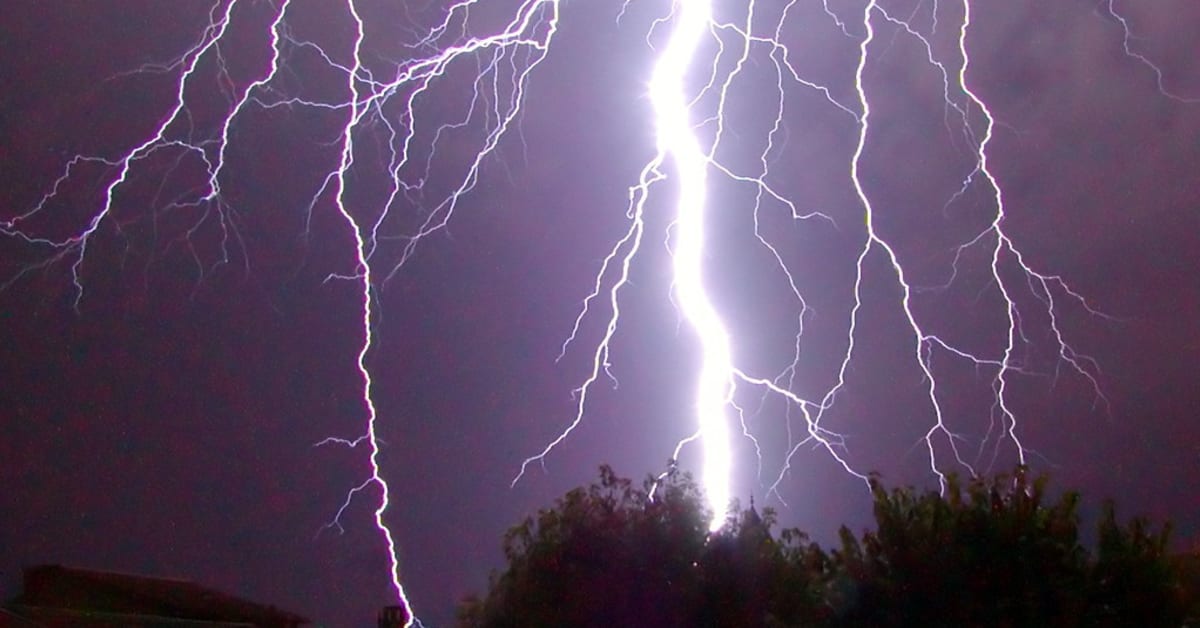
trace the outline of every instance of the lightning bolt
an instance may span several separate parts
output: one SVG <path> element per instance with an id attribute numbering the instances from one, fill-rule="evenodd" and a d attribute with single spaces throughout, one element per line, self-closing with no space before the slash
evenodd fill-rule
<path id="1" fill-rule="evenodd" d="M 676 294 L 681 311 L 693 327 L 701 345 L 701 357 L 695 405 L 699 425 L 697 435 L 703 447 L 704 463 L 702 482 L 713 516 L 710 527 L 714 531 L 723 525 L 731 495 L 729 483 L 732 456 L 726 412 L 734 391 L 732 358 L 728 334 L 706 291 L 702 270 L 705 247 L 706 173 L 709 156 L 704 153 L 691 127 L 689 105 L 685 87 L 686 72 L 704 35 L 712 21 L 712 5 L 708 0 L 698 0 L 677 5 L 674 28 L 667 46 L 659 57 L 650 86 L 657 131 L 658 154 L 655 159 L 655 169 L 669 155 L 678 174 L 673 263 Z"/>
<path id="2" fill-rule="evenodd" d="M 724 523 L 731 495 L 729 480 L 733 456 L 729 414 L 740 417 L 741 434 L 752 441 L 761 458 L 761 449 L 735 400 L 739 383 L 758 387 L 798 408 L 805 421 L 805 437 L 789 442 L 785 462 L 768 491 L 776 496 L 797 451 L 811 443 L 827 451 L 847 472 L 866 481 L 845 456 L 844 437 L 821 424 L 845 384 L 855 354 L 866 262 L 873 254 L 884 256 L 902 296 L 899 304 L 913 340 L 913 360 L 921 370 L 934 420 L 923 437 L 931 470 L 943 486 L 947 475 L 936 451 L 939 440 L 947 445 L 955 462 L 974 475 L 977 469 L 959 449 L 960 436 L 951 430 L 943 409 L 932 362 L 935 351 L 993 372 L 993 428 L 980 447 L 994 440 L 993 460 L 999 453 L 1000 436 L 1009 437 L 1022 464 L 1028 454 L 1017 433 L 1017 418 L 1009 402 L 1011 378 L 1025 372 L 1016 353 L 1024 337 L 1012 281 L 1003 274 L 1005 260 L 1011 260 L 1045 308 L 1061 359 L 1090 383 L 1099 401 L 1107 403 L 1099 387 L 1097 363 L 1071 348 L 1058 324 L 1059 299 L 1073 299 L 1094 315 L 1103 316 L 1058 276 L 1042 273 L 1029 266 L 1004 229 L 1005 207 L 1000 185 L 989 167 L 987 150 L 996 122 L 986 104 L 968 87 L 970 3 L 964 1 L 957 43 L 961 61 L 957 75 L 935 57 L 933 44 L 905 18 L 896 18 L 875 1 L 866 3 L 860 15 L 862 35 L 854 78 L 855 105 L 845 105 L 833 97 L 829 88 L 803 78 L 792 63 L 782 35 L 796 1 L 787 3 L 769 29 L 755 32 L 757 2 L 749 2 L 741 22 L 717 21 L 708 0 L 678 0 L 662 23 L 672 24 L 666 46 L 660 51 L 649 87 L 657 132 L 658 151 L 630 192 L 631 228 L 608 254 L 559 357 L 574 339 L 592 301 L 600 296 L 609 267 L 619 260 L 620 272 L 607 291 L 613 314 L 593 355 L 591 373 L 578 390 L 575 419 L 539 453 L 524 460 L 514 485 L 532 463 L 539 463 L 581 423 L 591 386 L 609 371 L 610 343 L 620 321 L 619 294 L 628 280 L 629 266 L 641 247 L 646 203 L 651 186 L 669 178 L 663 167 L 669 159 L 674 168 L 677 194 L 673 255 L 674 287 L 678 307 L 695 332 L 701 352 L 695 403 L 698 431 L 677 443 L 671 458 L 676 459 L 685 445 L 699 441 L 704 452 L 702 483 L 712 515 L 709 528 L 716 530 Z M 992 246 L 990 273 L 1005 303 L 1008 321 L 1005 346 L 992 357 L 971 352 L 928 330 L 913 309 L 914 287 L 894 247 L 875 225 L 877 211 L 862 182 L 862 164 L 870 128 L 871 110 L 864 77 L 879 19 L 897 26 L 924 46 L 929 64 L 941 73 L 947 110 L 957 113 L 961 133 L 972 148 L 976 166 L 963 182 L 960 195 L 982 178 L 992 192 L 996 210 L 992 221 L 972 239 L 958 247 L 952 268 L 957 276 L 960 257 L 973 247 Z M 783 205 L 794 220 L 831 219 L 822 212 L 803 212 L 769 183 L 769 161 L 783 123 L 785 79 L 820 93 L 831 105 L 854 118 L 859 137 L 849 164 L 850 178 L 864 213 L 866 234 L 855 264 L 854 300 L 843 355 L 834 385 L 819 396 L 807 398 L 793 391 L 800 360 L 806 302 L 778 248 L 757 228 L 766 200 Z M 800 309 L 793 361 L 775 378 L 752 374 L 734 364 L 729 333 L 706 290 L 704 280 L 706 190 L 709 168 L 735 182 L 755 187 L 754 217 L 756 238 L 773 257 Z M 726 133 L 726 106 L 734 96 L 734 86 L 755 48 L 764 48 L 776 74 L 777 112 L 754 173 L 739 172 L 716 157 Z M 697 65 L 698 48 L 707 33 L 716 44 L 708 81 L 690 98 L 686 92 L 687 69 Z M 716 111 L 697 125 L 692 108 L 709 93 L 716 93 Z M 721 57 L 731 47 L 737 56 L 733 69 L 720 76 Z M 696 127 L 715 124 L 715 137 L 705 150 Z M 823 10 L 847 36 L 849 23 L 825 4 Z M 969 110 L 980 110 L 984 119 L 982 134 L 972 127 Z M 730 35 L 737 43 L 728 47 L 720 35 Z M 966 104 L 953 100 L 955 89 L 966 98 Z M 937 30 L 937 7 L 932 14 L 932 29 Z"/>
<path id="3" fill-rule="evenodd" d="M 583 421 L 596 384 L 606 378 L 614 382 L 612 342 L 619 329 L 623 291 L 646 243 L 646 215 L 667 204 L 672 219 L 665 243 L 672 257 L 672 299 L 700 350 L 692 402 L 695 429 L 674 444 L 672 460 L 693 442 L 702 448 L 701 479 L 716 531 L 726 520 L 737 437 L 751 441 L 761 477 L 763 446 L 748 419 L 753 400 L 782 399 L 785 405 L 783 463 L 767 489 L 776 497 L 796 455 L 805 448 L 821 449 L 850 474 L 867 481 L 852 463 L 845 437 L 831 426 L 830 412 L 849 386 L 849 373 L 859 358 L 868 262 L 885 262 L 932 419 L 921 438 L 931 473 L 942 482 L 951 466 L 973 472 L 994 462 L 1007 442 L 1022 463 L 1031 452 L 1021 441 L 1012 397 L 1014 379 L 1037 374 L 1026 354 L 1034 342 L 1028 328 L 1040 317 L 1060 367 L 1087 383 L 1102 406 L 1099 364 L 1073 348 L 1063 325 L 1064 307 L 1104 316 L 1063 278 L 1028 261 L 1006 227 L 1010 209 L 990 160 L 998 120 L 972 83 L 971 1 L 920 3 L 905 16 L 871 0 L 844 10 L 825 0 L 816 12 L 857 50 L 849 93 L 805 77 L 789 47 L 789 36 L 812 26 L 794 16 L 806 8 L 799 0 L 766 6 L 753 0 L 730 8 L 708 0 L 675 0 L 647 29 L 646 43 L 657 55 L 646 88 L 656 135 L 655 149 L 628 190 L 627 227 L 604 257 L 557 357 L 562 361 L 592 318 L 602 317 L 602 333 L 575 396 L 573 416 L 548 444 L 523 461 L 511 484 L 548 457 Z M 518 137 L 528 85 L 553 48 L 562 11 L 561 0 L 521 0 L 500 20 L 484 0 L 461 0 L 442 7 L 427 27 L 375 36 L 358 0 L 341 0 L 351 44 L 334 44 L 290 26 L 301 1 L 216 0 L 197 39 L 170 63 L 146 65 L 129 74 L 175 76 L 172 99 L 147 134 L 116 155 L 75 155 L 32 208 L 0 219 L 0 234 L 33 257 L 0 285 L 1 290 L 35 271 L 66 265 L 77 308 L 85 293 L 85 263 L 92 243 L 110 232 L 123 237 L 145 216 L 122 211 L 120 196 L 140 177 L 161 177 L 160 191 L 175 173 L 198 167 L 203 175 L 170 199 L 157 198 L 149 217 L 157 238 L 159 218 L 180 213 L 188 218 L 176 240 L 192 252 L 198 285 L 215 268 L 241 260 L 246 273 L 252 271 L 232 186 L 230 154 L 239 148 L 236 129 L 253 112 L 302 112 L 337 122 L 328 165 L 303 208 L 307 238 L 316 213 L 330 207 L 352 239 L 352 263 L 326 279 L 354 285 L 359 307 L 357 357 L 363 428 L 350 436 L 330 436 L 315 445 L 367 449 L 368 476 L 350 490 L 327 528 L 339 529 L 350 502 L 371 488 L 380 495 L 373 517 L 388 552 L 390 582 L 400 604 L 411 609 L 402 581 L 398 546 L 387 523 L 390 489 L 380 465 L 379 420 L 369 365 L 379 318 L 378 291 L 397 276 L 428 237 L 445 229 L 507 137 Z M 879 218 L 892 210 L 873 199 L 863 181 L 874 120 L 867 68 L 901 38 L 919 45 L 929 69 L 940 79 L 946 130 L 969 155 L 970 167 L 945 205 L 948 210 L 971 190 L 983 189 L 990 199 L 991 217 L 957 245 L 943 283 L 919 287 Z M 764 373 L 738 361 L 738 338 L 725 323 L 705 282 L 711 242 L 709 192 L 716 183 L 753 189 L 748 211 L 757 243 L 774 265 L 766 271 L 796 306 L 790 361 Z M 823 390 L 801 376 L 806 323 L 813 315 L 794 263 L 764 224 L 772 214 L 822 230 L 861 229 L 842 351 Z M 862 226 L 837 223 L 833 212 L 805 208 L 783 191 L 776 165 L 787 141 L 788 90 L 801 90 L 827 105 L 856 138 L 844 164 Z M 987 289 L 1000 298 L 1004 331 L 1002 343 L 985 351 L 967 349 L 922 314 L 917 302 L 955 286 L 972 255 L 986 256 Z M 972 455 L 944 407 L 945 392 L 934 361 L 967 364 L 990 380 L 991 426 Z M 770 106 L 770 125 L 750 160 L 730 158 L 730 145 L 754 145 L 734 130 L 733 115 L 751 67 L 766 68 L 774 82 L 751 97 Z M 1124 53 L 1154 74 L 1159 94 L 1182 103 L 1198 102 L 1169 90 L 1163 70 L 1135 47 L 1132 23 L 1108 0 L 1103 9 L 1121 28 Z M 250 79 L 231 71 L 230 59 L 238 53 L 229 31 L 243 22 L 261 29 L 264 43 Z M 77 225 L 66 229 L 53 218 L 71 187 L 101 180 L 100 200 Z M 300 67 L 337 77 L 337 90 L 321 91 L 295 79 Z M 952 51 L 934 39 L 948 20 L 957 26 Z M 214 117 L 198 103 L 206 94 L 218 96 L 220 113 Z M 448 108 L 442 91 L 467 94 L 462 106 Z M 195 243 L 205 237 L 217 242 L 210 262 Z M 383 184 L 364 192 L 355 184 L 374 175 Z M 372 51 L 401 36 L 389 53 Z M 620 7 L 618 22 L 626 17 L 633 0 Z M 610 315 L 596 313 L 602 301 Z"/>
<path id="4" fill-rule="evenodd" d="M 1184 104 L 1200 104 L 1200 97 L 1191 97 L 1177 93 L 1168 87 L 1166 83 L 1166 77 L 1161 67 L 1144 54 L 1135 49 L 1134 42 L 1136 38 L 1131 21 L 1126 15 L 1117 9 L 1117 0 L 1108 0 L 1102 6 L 1104 11 L 1121 26 L 1122 34 L 1122 47 L 1125 55 L 1143 65 L 1153 73 L 1158 91 L 1163 96 Z"/>

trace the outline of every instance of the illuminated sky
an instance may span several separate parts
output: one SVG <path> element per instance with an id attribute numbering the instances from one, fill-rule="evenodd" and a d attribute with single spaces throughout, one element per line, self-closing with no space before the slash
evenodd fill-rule
<path id="1" fill-rule="evenodd" d="M 249 106 L 232 126 L 220 207 L 167 208 L 197 198 L 203 163 L 165 151 L 137 166 L 78 266 L 82 294 L 72 283 L 73 255 L 30 271 L 55 253 L 10 234 L 0 242 L 1 319 L 3 436 L 0 440 L 0 567 L 9 596 L 25 563 L 52 562 L 185 577 L 292 609 L 328 625 L 363 625 L 390 598 L 387 551 L 371 519 L 379 491 L 371 485 L 329 526 L 348 492 L 371 476 L 365 449 L 312 444 L 363 434 L 361 283 L 328 278 L 354 269 L 355 242 L 330 193 L 314 196 L 338 162 L 345 109 Z M 678 441 L 693 432 L 697 345 L 672 295 L 668 234 L 675 198 L 671 167 L 645 206 L 645 244 L 631 267 L 608 359 L 618 387 L 601 371 L 579 427 L 510 488 L 523 460 L 543 450 L 576 416 L 572 391 L 586 380 L 609 317 L 607 283 L 562 359 L 556 361 L 604 259 L 629 228 L 629 194 L 656 148 L 648 81 L 668 30 L 649 26 L 669 8 L 661 3 L 619 3 L 566 2 L 549 55 L 530 73 L 521 112 L 444 229 L 422 240 L 393 276 L 409 234 L 458 183 L 477 152 L 480 124 L 445 131 L 432 158 L 423 134 L 406 175 L 426 186 L 398 202 L 377 233 L 374 345 L 366 360 L 374 383 L 382 466 L 394 503 L 386 516 L 399 546 L 402 578 L 421 618 L 442 624 L 460 595 L 483 587 L 507 525 L 591 476 L 602 461 L 635 478 L 660 471 Z M 1149 9 L 1114 5 L 1135 37 L 1100 3 L 991 2 L 973 9 L 968 83 L 997 119 L 988 162 L 1005 195 L 1005 230 L 1032 269 L 1062 279 L 1102 316 L 1056 288 L 1054 323 L 1074 350 L 1095 360 L 1099 392 L 1065 360 L 1037 291 L 1017 294 L 1024 336 L 1008 396 L 1030 464 L 1095 499 L 1114 495 L 1123 511 L 1174 519 L 1181 545 L 1199 539 L 1200 444 L 1193 417 L 1199 405 L 1200 205 L 1200 79 L 1193 66 L 1200 8 L 1180 0 Z M 935 32 L 929 3 L 887 2 L 871 13 L 874 35 L 861 76 L 872 114 L 858 173 L 878 234 L 892 246 L 913 287 L 950 286 L 914 291 L 912 310 L 926 329 L 962 350 L 993 357 L 1003 347 L 1006 313 L 983 246 L 956 253 L 995 217 L 994 193 L 979 177 L 957 196 L 976 159 L 922 41 L 885 18 L 906 19 L 957 78 L 960 3 L 942 2 Z M 60 10 L 46 3 L 18 0 L 0 25 L 1 225 L 34 209 L 75 155 L 117 158 L 148 138 L 170 110 L 181 68 L 170 64 L 199 40 L 212 4 L 117 1 Z M 782 33 L 796 71 L 826 93 L 790 83 L 766 181 L 814 219 L 796 220 L 777 203 L 762 206 L 759 223 L 809 307 L 791 391 L 818 400 L 838 381 L 854 297 L 855 263 L 868 235 L 849 169 L 859 138 L 855 81 L 864 4 L 829 0 L 842 28 L 815 1 L 796 3 Z M 877 247 L 863 263 L 854 358 L 823 425 L 846 444 L 834 450 L 853 468 L 899 482 L 936 486 L 923 436 L 935 422 L 890 263 Z M 729 328 L 734 362 L 755 377 L 775 377 L 792 362 L 800 308 L 778 263 L 754 236 L 754 187 L 711 170 L 704 277 Z M 774 496 L 769 494 L 804 426 L 797 409 L 744 385 L 735 397 L 756 440 L 736 441 L 732 492 L 781 509 L 783 519 L 828 542 L 839 524 L 866 525 L 869 504 L 861 483 L 821 447 L 799 447 Z M 337 3 L 292 0 L 284 64 L 261 101 L 332 99 L 347 83 L 306 41 L 347 63 L 355 24 Z M 969 464 L 1003 471 L 1017 460 L 1012 440 L 988 438 L 993 372 L 933 350 L 939 402 Z M 757 167 L 778 101 L 770 57 L 755 53 L 731 85 L 718 161 L 741 173 Z M 82 161 L 52 202 L 17 228 L 50 239 L 67 238 L 94 216 L 114 171 Z M 360 5 L 371 66 L 381 77 L 445 11 L 380 1 Z M 344 202 L 359 224 L 372 224 L 387 193 L 385 124 L 359 127 Z M 272 2 L 237 12 L 221 48 L 234 95 L 261 76 L 271 53 Z M 466 115 L 478 64 L 453 65 L 413 111 L 433 129 Z M 222 97 L 212 62 L 184 93 L 190 116 L 170 128 L 176 136 L 213 137 L 233 99 Z M 513 3 L 497 2 L 472 18 L 478 35 L 509 18 Z M 945 436 L 933 440 L 942 469 L 956 469 Z M 744 20 L 744 5 L 718 5 L 718 20 Z M 1010 262 L 998 274 L 1009 286 L 1029 285 Z M 717 106 L 712 91 L 694 105 L 699 119 Z M 763 7 L 755 29 L 767 29 L 780 7 Z M 981 138 L 987 120 L 972 107 L 969 128 Z M 680 463 L 699 472 L 698 450 L 686 447 Z M 697 94 L 709 66 L 701 62 L 690 86 Z M 951 86 L 951 102 L 966 107 L 967 95 Z M 699 130 L 710 147 L 715 125 Z"/>

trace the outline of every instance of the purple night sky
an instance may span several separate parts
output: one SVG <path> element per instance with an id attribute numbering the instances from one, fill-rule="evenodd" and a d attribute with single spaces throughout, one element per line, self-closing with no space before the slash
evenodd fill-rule
<path id="1" fill-rule="evenodd" d="M 328 527 L 349 491 L 370 478 L 367 447 L 313 446 L 326 437 L 355 438 L 366 430 L 357 357 L 363 342 L 361 284 L 329 276 L 354 273 L 355 239 L 327 191 L 308 207 L 339 158 L 345 109 L 249 105 L 235 121 L 220 182 L 223 204 L 180 207 L 203 195 L 204 165 L 194 152 L 163 150 L 136 165 L 78 264 L 82 298 L 71 281 L 78 248 L 63 255 L 17 234 L 61 240 L 87 227 L 118 170 L 82 162 L 42 211 L 23 221 L 77 154 L 115 160 L 148 138 L 171 110 L 183 55 L 230 0 L 66 2 L 10 0 L 0 23 L 0 426 L 0 565 L 5 599 L 17 593 L 22 565 L 54 563 L 186 578 L 299 613 L 327 626 L 367 626 L 391 596 L 386 549 L 371 517 L 381 494 L 372 484 Z M 399 545 L 401 578 L 420 618 L 445 626 L 459 597 L 484 588 L 505 528 L 592 477 L 603 461 L 635 479 L 662 470 L 676 442 L 692 433 L 696 340 L 672 303 L 668 235 L 673 182 L 659 183 L 647 207 L 645 242 L 621 296 L 621 321 L 611 346 L 612 381 L 596 381 L 581 427 L 510 489 L 516 471 L 568 425 L 610 312 L 602 296 L 562 360 L 555 361 L 604 258 L 629 227 L 628 192 L 656 148 L 646 86 L 666 25 L 647 35 L 670 4 L 602 2 L 565 0 L 551 50 L 527 81 L 522 111 L 442 230 L 424 239 L 389 281 L 409 235 L 462 179 L 482 137 L 483 117 L 444 133 L 431 157 L 432 130 L 467 115 L 474 76 L 492 57 L 464 57 L 420 99 L 412 181 L 427 163 L 423 188 L 394 203 L 375 252 L 374 346 L 367 357 L 391 507 L 385 517 Z M 1100 393 L 1062 358 L 1046 308 L 1028 287 L 1016 295 L 1023 337 L 1009 395 L 1031 466 L 1083 492 L 1089 511 L 1103 497 L 1115 497 L 1121 514 L 1173 520 L 1180 548 L 1200 541 L 1200 324 L 1200 42 L 1200 5 L 1186 0 L 1114 4 L 1133 32 L 1129 40 L 1107 1 L 977 2 L 968 34 L 969 84 L 997 118 L 988 161 L 1004 192 L 1006 233 L 1036 271 L 1061 277 L 1102 316 L 1057 290 L 1054 321 L 1074 350 L 1095 360 Z M 920 41 L 875 10 L 864 83 L 872 115 L 859 173 L 880 233 L 894 248 L 913 286 L 931 288 L 951 280 L 956 248 L 986 228 L 997 210 L 984 180 L 955 196 L 974 164 L 970 141 L 944 100 L 942 78 Z M 768 181 L 804 211 L 823 211 L 831 220 L 795 220 L 776 203 L 758 214 L 810 308 L 791 389 L 817 400 L 836 383 L 854 298 L 855 260 L 865 241 L 864 213 L 849 178 L 859 125 L 818 92 L 791 81 Z M 844 436 L 846 461 L 892 482 L 936 486 L 923 437 L 934 420 L 891 268 L 877 249 L 864 261 L 855 358 L 823 426 Z M 754 187 L 711 174 L 706 280 L 733 336 L 734 359 L 754 376 L 776 377 L 792 360 L 799 307 L 781 270 L 754 233 Z M 840 524 L 869 524 L 869 494 L 825 449 L 800 446 L 776 495 L 768 495 L 804 422 L 779 399 L 744 385 L 736 398 L 762 451 L 761 470 L 750 438 L 736 441 L 734 493 L 744 503 L 752 496 L 827 545 Z M 224 40 L 185 91 L 188 110 L 167 136 L 199 143 L 215 139 L 231 102 L 268 68 L 276 1 L 238 3 Z M 346 98 L 346 75 L 328 63 L 350 64 L 355 23 L 343 2 L 292 0 L 280 73 L 258 95 L 263 102 Z M 924 326 L 964 350 L 992 356 L 1003 348 L 1006 310 L 988 266 L 990 246 L 967 249 L 948 288 L 915 291 L 912 308 Z M 796 70 L 853 109 L 864 2 L 827 0 L 847 34 L 812 0 L 793 7 L 783 35 Z M 1010 470 L 1017 457 L 1012 440 L 984 439 L 992 413 L 991 372 L 932 349 L 940 402 L 967 460 L 981 469 Z M 734 86 L 719 160 L 742 169 L 756 167 L 776 106 L 774 67 L 763 50 L 747 63 Z M 410 46 L 446 15 L 447 3 L 355 2 L 367 29 L 365 57 L 380 80 L 429 49 Z M 387 123 L 358 127 L 346 202 L 361 225 L 375 222 L 387 192 Z M 926 37 L 955 80 L 962 2 L 888 1 L 879 6 Z M 475 35 L 511 18 L 516 2 L 482 0 L 470 25 Z M 1010 259 L 999 271 L 1007 286 L 1029 286 Z M 934 444 L 944 470 L 956 468 L 944 434 Z M 786 3 L 761 4 L 763 33 Z M 529 53 L 503 58 L 501 84 Z M 400 129 L 401 94 L 382 114 Z M 745 4 L 736 2 L 718 17 L 744 21 Z M 698 471 L 699 453 L 685 448 L 680 465 Z M 971 109 L 971 130 L 981 135 L 985 117 Z"/>

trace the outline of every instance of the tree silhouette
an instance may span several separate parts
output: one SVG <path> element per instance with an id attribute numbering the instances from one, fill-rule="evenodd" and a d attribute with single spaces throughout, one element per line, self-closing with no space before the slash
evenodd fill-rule
<path id="1" fill-rule="evenodd" d="M 743 512 L 735 502 L 727 522 L 720 532 L 710 537 L 704 553 L 697 565 L 699 592 L 688 626 L 708 627 L 729 626 L 775 626 L 808 625 L 828 618 L 830 614 L 823 595 L 829 564 L 827 555 L 803 533 L 794 529 L 784 529 L 777 538 L 771 533 L 777 519 L 773 510 L 765 508 L 761 515 L 753 506 Z"/>
<path id="2" fill-rule="evenodd" d="M 648 497 L 652 484 L 648 481 L 638 489 L 630 480 L 618 477 L 609 466 L 601 466 L 599 483 L 570 491 L 550 509 L 543 510 L 506 532 L 503 549 L 509 567 L 500 575 L 493 574 L 487 599 L 468 599 L 460 609 L 460 624 L 474 626 L 684 626 L 690 606 L 698 589 L 697 564 L 705 550 L 708 520 L 698 488 L 688 475 L 672 472 L 659 483 L 653 501 Z"/>
<path id="3" fill-rule="evenodd" d="M 1180 562 L 1167 554 L 1169 524 L 1156 533 L 1145 519 L 1135 518 L 1125 527 L 1117 521 L 1114 502 L 1105 501 L 1099 524 L 1099 543 L 1095 564 L 1089 575 L 1088 626 L 1113 627 L 1134 625 L 1157 626 L 1180 626 L 1189 609 L 1189 600 L 1184 588 Z"/>
<path id="4" fill-rule="evenodd" d="M 1063 627 L 1180 626 L 1186 602 L 1176 563 L 1166 552 L 1169 527 L 1156 531 L 1142 518 L 1121 526 L 1110 501 L 1102 509 L 1096 553 L 1089 553 L 1079 542 L 1078 493 L 1068 492 L 1048 501 L 1045 476 L 1032 479 L 1023 467 L 1010 476 L 972 479 L 965 484 L 950 476 L 943 492 L 885 488 L 878 478 L 871 478 L 876 529 L 857 536 L 843 526 L 840 546 L 828 554 L 796 528 L 774 534 L 775 512 L 734 506 L 724 529 L 709 535 L 702 497 L 690 476 L 672 471 L 659 481 L 649 478 L 638 488 L 603 465 L 598 483 L 572 490 L 553 505 L 509 530 L 503 542 L 508 568 L 492 575 L 487 596 L 465 599 L 459 611 L 459 626 L 496 628 L 509 626 L 784 627 Z"/>
<path id="5" fill-rule="evenodd" d="M 1045 477 L 1030 481 L 1022 469 L 1014 476 L 971 480 L 964 491 L 957 478 L 949 478 L 944 494 L 929 492 L 918 494 L 910 489 L 887 490 L 873 477 L 874 511 L 877 529 L 857 539 L 843 527 L 841 550 L 832 553 L 836 578 L 834 605 L 845 626 L 1067 626 L 1083 612 L 1088 557 L 1078 541 L 1077 493 L 1066 493 L 1050 505 L 1045 504 Z"/>

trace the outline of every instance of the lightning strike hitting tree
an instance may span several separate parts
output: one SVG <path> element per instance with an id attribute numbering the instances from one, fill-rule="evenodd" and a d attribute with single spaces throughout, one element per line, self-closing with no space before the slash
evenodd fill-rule
<path id="1" fill-rule="evenodd" d="M 672 288 L 661 296 L 668 316 L 678 316 L 682 333 L 698 346 L 698 363 L 678 365 L 696 375 L 690 411 L 695 431 L 662 448 L 674 460 L 697 448 L 698 472 L 713 513 L 714 531 L 725 519 L 735 466 L 759 465 L 764 447 L 779 450 L 782 462 L 763 483 L 777 497 L 796 455 L 818 449 L 852 475 L 867 479 L 853 461 L 852 449 L 829 418 L 861 357 L 867 265 L 882 263 L 909 347 L 907 360 L 921 373 L 922 395 L 932 417 L 920 441 L 932 475 L 942 481 L 950 469 L 972 473 L 990 466 L 1004 448 L 1024 464 L 1021 418 L 1013 407 L 1014 381 L 1037 374 L 1028 357 L 1036 337 L 1049 338 L 1049 351 L 1064 377 L 1080 378 L 1103 406 L 1098 364 L 1071 346 L 1071 332 L 1063 323 L 1065 309 L 1103 317 L 1052 268 L 1042 268 L 1008 231 L 1004 182 L 994 172 L 990 148 L 1001 123 L 978 94 L 973 59 L 971 2 L 717 2 L 718 0 L 675 0 L 659 7 L 656 20 L 634 25 L 633 10 L 646 2 L 627 2 L 612 12 L 621 28 L 639 28 L 654 66 L 621 69 L 644 78 L 645 93 L 628 95 L 641 106 L 656 136 L 636 181 L 629 182 L 626 229 L 598 265 L 558 359 L 565 360 L 585 330 L 599 328 L 599 340 L 586 348 L 589 366 L 575 392 L 574 416 L 559 417 L 557 435 L 518 464 L 512 483 L 516 485 L 531 465 L 544 465 L 585 419 L 597 386 L 610 378 L 615 384 L 613 341 L 620 331 L 623 297 L 648 242 L 664 243 L 672 257 Z M 36 272 L 63 272 L 77 305 L 89 296 L 89 250 L 101 239 L 128 238 L 129 225 L 154 222 L 156 235 L 184 245 L 196 263 L 198 284 L 213 268 L 241 261 L 250 270 L 239 214 L 255 210 L 237 203 L 238 128 L 264 116 L 314 115 L 339 121 L 337 134 L 313 150 L 335 149 L 322 178 L 311 183 L 311 201 L 293 210 L 311 224 L 316 214 L 332 211 L 339 219 L 354 248 L 351 268 L 331 269 L 327 281 L 356 285 L 361 322 L 356 367 L 361 379 L 362 433 L 332 437 L 318 443 L 366 450 L 372 473 L 349 493 L 330 525 L 341 528 L 343 511 L 365 488 L 381 491 L 374 519 L 386 545 L 394 594 L 407 607 L 397 544 L 384 518 L 389 507 L 388 483 L 379 467 L 379 421 L 368 358 L 373 353 L 380 293 L 451 223 L 464 200 L 476 193 L 484 169 L 503 167 L 503 145 L 520 144 L 529 89 L 570 15 L 570 0 L 465 0 L 411 15 L 401 2 L 395 8 L 398 24 L 376 25 L 358 0 L 335 5 L 338 19 L 350 25 L 347 38 L 303 36 L 293 23 L 312 2 L 216 0 L 193 41 L 167 62 L 149 62 L 130 74 L 171 76 L 175 95 L 142 137 L 130 137 L 123 153 L 68 158 L 58 177 L 34 207 L 5 208 L 0 227 L 6 245 L 30 259 L 4 278 L 6 288 Z M 864 174 L 864 158 L 874 137 L 873 107 L 878 97 L 866 79 L 869 67 L 902 41 L 923 51 L 925 68 L 939 85 L 945 132 L 967 157 L 958 190 L 944 198 L 947 212 L 968 196 L 986 196 L 987 217 L 950 250 L 938 285 L 919 285 L 911 279 L 910 265 L 879 220 L 894 210 L 872 197 Z M 733 211 L 749 220 L 760 251 L 773 263 L 755 277 L 786 296 L 796 308 L 788 361 L 767 370 L 742 362 L 738 332 L 706 283 L 712 243 L 724 235 L 711 227 L 716 212 Z M 852 259 L 851 307 L 823 313 L 845 321 L 840 359 L 824 365 L 833 384 L 818 389 L 800 380 L 807 325 L 815 315 L 798 278 L 803 264 L 765 224 L 782 216 L 800 228 L 822 233 L 859 234 Z M 853 133 L 852 151 L 828 157 L 843 163 L 855 225 L 787 191 L 779 156 L 795 140 L 789 137 L 789 104 L 799 93 L 817 99 Z M 917 304 L 961 284 L 963 274 L 985 275 L 980 292 L 998 304 L 999 342 L 980 350 L 939 329 Z M 837 30 L 857 56 L 845 91 L 807 77 L 790 44 L 813 28 L 813 15 Z M 941 364 L 968 365 L 988 381 L 989 430 L 970 445 L 946 409 Z M 1170 88 L 1168 76 L 1138 48 L 1131 23 L 1112 0 L 1101 7 L 1118 27 L 1125 55 L 1154 76 L 1160 96 L 1181 102 L 1196 102 Z M 786 408 L 787 443 L 761 443 L 748 419 L 754 405 L 773 398 Z M 181 194 L 158 199 L 146 212 L 122 206 L 129 187 L 188 179 Z M 737 129 L 732 110 L 749 102 L 762 111 L 766 132 L 750 137 Z M 100 202 L 59 218 L 76 186 L 100 182 Z M 741 208 L 711 202 L 715 187 L 750 190 L 752 201 Z M 189 218 L 177 233 L 157 234 L 158 220 L 175 213 Z M 244 60 L 232 33 L 252 33 L 259 51 Z M 667 233 L 647 233 L 651 212 L 670 212 Z M 735 459 L 735 439 L 746 439 L 759 460 Z M 771 78 L 751 84 L 751 73 Z"/>

